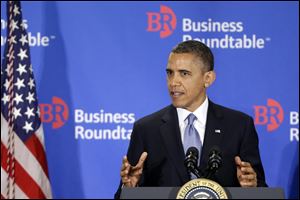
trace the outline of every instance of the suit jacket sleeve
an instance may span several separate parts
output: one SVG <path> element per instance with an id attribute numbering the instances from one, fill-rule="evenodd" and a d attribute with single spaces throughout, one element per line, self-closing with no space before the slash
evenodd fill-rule
<path id="1" fill-rule="evenodd" d="M 139 159 L 141 155 L 145 150 L 144 149 L 144 143 L 141 136 L 141 132 L 139 132 L 139 127 L 136 122 L 133 127 L 133 132 L 132 132 L 129 146 L 128 150 L 127 155 L 128 160 L 131 165 L 134 166 L 137 164 Z M 119 199 L 120 197 L 121 192 L 122 188 L 122 182 L 121 180 L 117 191 L 114 197 L 115 199 Z M 139 182 L 139 185 L 143 185 L 143 174 Z"/>
<path id="2" fill-rule="evenodd" d="M 244 134 L 245 134 L 242 141 L 240 151 L 240 156 L 243 161 L 250 162 L 257 175 L 257 186 L 260 187 L 267 187 L 267 184 L 266 184 L 264 171 L 260 156 L 259 149 L 259 141 L 257 132 L 256 132 L 253 120 L 250 116 L 247 121 Z"/>

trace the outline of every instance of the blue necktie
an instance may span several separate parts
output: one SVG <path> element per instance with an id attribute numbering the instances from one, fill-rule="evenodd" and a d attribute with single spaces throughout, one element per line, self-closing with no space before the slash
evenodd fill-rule
<path id="1" fill-rule="evenodd" d="M 188 123 L 185 129 L 184 136 L 184 146 L 185 154 L 190 146 L 191 148 L 192 146 L 197 148 L 199 152 L 199 156 L 198 165 L 200 162 L 200 158 L 201 154 L 202 146 L 201 140 L 198 132 L 194 126 L 193 124 L 196 119 L 197 119 L 195 115 L 191 113 L 187 118 L 188 119 Z M 192 178 L 196 178 L 196 177 L 192 175 Z"/>

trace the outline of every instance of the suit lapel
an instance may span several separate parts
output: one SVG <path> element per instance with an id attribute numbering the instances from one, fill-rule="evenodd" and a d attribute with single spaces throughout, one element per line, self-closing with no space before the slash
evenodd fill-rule
<path id="1" fill-rule="evenodd" d="M 163 122 L 163 123 L 160 128 L 161 135 L 168 154 L 176 169 L 183 183 L 187 182 L 189 179 L 187 171 L 184 165 L 184 161 L 185 157 L 182 143 L 181 139 L 179 126 L 177 112 L 175 107 L 171 106 L 170 105 L 170 109 L 166 112 L 162 118 Z"/>
<path id="2" fill-rule="evenodd" d="M 222 121 L 223 116 L 221 112 L 215 105 L 215 104 L 210 101 L 209 102 L 206 126 L 205 130 L 204 145 L 202 149 L 200 168 L 202 171 L 207 165 L 207 163 L 211 149 L 215 146 L 220 147 L 221 142 L 224 134 L 225 129 L 222 126 L 221 119 Z"/>

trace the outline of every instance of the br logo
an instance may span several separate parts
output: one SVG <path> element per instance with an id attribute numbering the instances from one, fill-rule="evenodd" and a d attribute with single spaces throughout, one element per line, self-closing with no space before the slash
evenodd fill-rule
<path id="1" fill-rule="evenodd" d="M 40 104 L 41 117 L 41 121 L 44 123 L 52 123 L 52 128 L 55 129 L 62 127 L 66 122 L 68 120 L 69 114 L 69 110 L 67 105 L 62 99 L 57 97 L 53 97 L 52 100 L 52 104 Z"/>
<path id="2" fill-rule="evenodd" d="M 171 35 L 175 29 L 176 27 L 177 19 L 176 21 L 176 16 L 171 8 L 161 5 L 160 8 L 160 12 L 147 12 L 148 20 L 148 24 L 147 31 L 152 32 L 160 32 L 160 38 L 165 38 Z"/>
<path id="3" fill-rule="evenodd" d="M 257 125 L 267 125 L 267 131 L 270 132 L 275 130 L 280 126 L 283 121 L 284 117 L 284 112 L 281 105 L 276 101 L 272 99 L 268 99 L 267 101 L 267 105 L 258 105 L 254 106 L 255 114 L 255 122 L 253 122 Z"/>

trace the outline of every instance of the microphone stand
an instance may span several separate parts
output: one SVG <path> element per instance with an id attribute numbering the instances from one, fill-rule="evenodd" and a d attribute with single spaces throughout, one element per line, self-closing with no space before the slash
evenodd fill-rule
<path id="1" fill-rule="evenodd" d="M 206 175 L 205 173 L 204 178 L 211 179 L 212 179 L 213 176 L 216 172 L 220 166 L 221 164 L 220 165 L 221 161 L 218 159 L 213 159 L 208 165 L 206 171 Z"/>
<path id="2" fill-rule="evenodd" d="M 199 168 L 193 165 L 191 165 L 189 169 L 190 172 L 194 174 L 197 178 L 201 178 L 202 176 L 202 175 L 199 169 L 197 169 Z"/>

